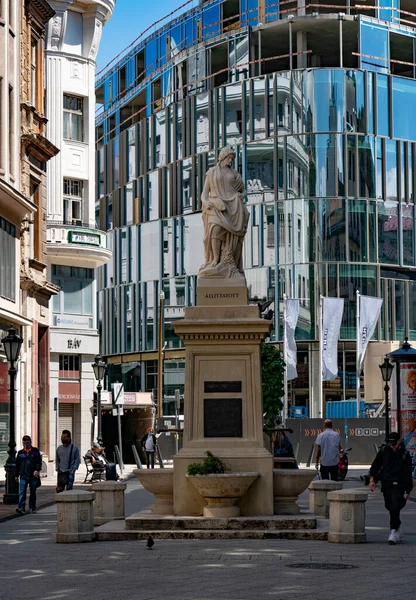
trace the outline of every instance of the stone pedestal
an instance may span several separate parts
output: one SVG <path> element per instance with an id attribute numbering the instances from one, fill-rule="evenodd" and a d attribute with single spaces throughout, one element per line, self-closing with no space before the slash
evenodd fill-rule
<path id="1" fill-rule="evenodd" d="M 260 319 L 258 306 L 221 306 L 223 298 L 217 297 L 215 306 L 201 306 L 186 308 L 184 320 L 175 323 L 175 331 L 186 344 L 185 397 L 185 426 L 182 450 L 174 457 L 174 514 L 179 515 L 202 515 L 205 501 L 186 478 L 187 466 L 193 462 L 203 462 L 207 450 L 220 457 L 232 472 L 258 472 L 259 476 L 242 499 L 240 506 L 242 516 L 273 515 L 273 460 L 269 451 L 264 448 L 263 435 L 263 419 L 261 383 L 260 346 L 269 333 L 270 322 Z M 206 294 L 238 293 L 247 295 L 245 286 L 234 285 L 235 289 L 240 291 L 228 292 L 229 281 L 220 280 L 216 287 L 212 284 L 209 288 L 198 285 L 198 296 L 203 302 Z"/>
<path id="2" fill-rule="evenodd" d="M 106 481 L 104 482 L 98 482 L 93 484 L 93 488 L 96 496 L 94 506 L 94 525 L 98 526 L 111 521 L 125 518 L 124 501 L 124 493 L 127 486 L 125 483 L 110 481 Z"/>
<path id="3" fill-rule="evenodd" d="M 91 542 L 95 540 L 94 525 L 94 517 L 93 502 L 95 498 L 95 492 L 79 491 L 72 490 L 63 492 L 55 495 L 55 500 L 57 504 L 57 526 L 56 543 L 68 543 Z"/>
<path id="4" fill-rule="evenodd" d="M 365 524 L 365 503 L 368 498 L 368 494 L 360 490 L 339 490 L 328 493 L 328 499 L 330 502 L 330 526 L 328 538 L 328 542 L 339 543 L 362 543 L 366 541 Z"/>
<path id="5" fill-rule="evenodd" d="M 343 484 L 339 482 L 328 480 L 320 480 L 314 481 L 309 485 L 309 509 L 314 512 L 315 516 L 328 519 L 329 517 L 329 508 L 330 504 L 327 496 L 329 492 L 339 490 L 343 488 Z"/>

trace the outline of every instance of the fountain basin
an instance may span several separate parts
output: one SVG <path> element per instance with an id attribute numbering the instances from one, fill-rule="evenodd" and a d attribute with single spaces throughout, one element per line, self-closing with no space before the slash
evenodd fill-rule
<path id="1" fill-rule="evenodd" d="M 163 469 L 135 469 L 133 472 L 137 477 L 142 485 L 146 489 L 155 496 L 156 501 L 151 507 L 151 513 L 158 515 L 173 515 L 173 468 L 165 468 Z"/>
<path id="2" fill-rule="evenodd" d="M 298 497 L 306 490 L 313 479 L 316 475 L 315 469 L 308 469 L 273 469 L 273 494 L 274 514 L 285 515 L 300 514 L 300 508 L 297 503 Z"/>
<path id="3" fill-rule="evenodd" d="M 253 483 L 259 476 L 259 472 L 242 472 L 238 473 L 227 473 L 203 475 L 186 476 L 201 496 L 203 496 L 208 505 L 204 507 L 203 515 L 206 517 L 236 517 L 240 516 L 240 510 L 239 501 L 245 494 Z"/>

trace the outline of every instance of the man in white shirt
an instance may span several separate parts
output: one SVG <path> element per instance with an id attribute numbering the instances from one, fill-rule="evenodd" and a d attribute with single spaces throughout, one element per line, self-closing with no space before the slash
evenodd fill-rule
<path id="1" fill-rule="evenodd" d="M 318 468 L 320 461 L 320 470 L 322 479 L 330 479 L 336 481 L 338 480 L 338 472 L 339 450 L 342 449 L 340 435 L 333 430 L 332 422 L 329 418 L 324 421 L 324 431 L 318 435 L 315 443 L 317 447 L 316 458 L 316 468 Z"/>
<path id="2" fill-rule="evenodd" d="M 154 469 L 155 460 L 156 442 L 156 437 L 153 432 L 153 428 L 148 428 L 146 433 L 143 437 L 141 441 L 141 445 L 146 454 L 146 458 L 147 468 L 151 468 Z"/>

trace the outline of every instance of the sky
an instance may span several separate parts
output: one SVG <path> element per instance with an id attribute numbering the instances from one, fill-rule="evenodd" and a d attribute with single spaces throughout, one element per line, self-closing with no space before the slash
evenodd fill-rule
<path id="1" fill-rule="evenodd" d="M 116 0 L 115 10 L 110 20 L 105 24 L 102 36 L 97 59 L 97 72 L 104 68 L 114 57 L 134 40 L 148 27 L 158 20 L 184 4 L 188 0 Z M 197 4 L 197 0 L 193 0 L 184 10 L 192 8 L 192 6 Z"/>

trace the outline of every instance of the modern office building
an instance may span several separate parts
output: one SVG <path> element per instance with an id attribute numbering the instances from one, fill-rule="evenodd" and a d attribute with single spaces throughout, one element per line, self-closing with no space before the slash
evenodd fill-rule
<path id="1" fill-rule="evenodd" d="M 298 378 L 290 383 L 291 404 L 309 407 L 311 416 L 321 416 L 321 402 L 356 397 L 356 292 L 384 298 L 381 317 L 367 352 L 360 390 L 368 403 L 378 403 L 384 398 L 379 367 L 385 353 L 396 347 L 405 336 L 416 340 L 415 199 L 416 122 L 413 109 L 416 97 L 416 9 L 412 0 L 379 0 L 368 6 L 357 0 L 321 0 L 311 6 L 303 0 L 207 0 L 159 24 L 157 29 L 143 36 L 97 78 L 96 91 L 100 107 L 96 122 L 97 172 L 96 200 L 101 229 L 105 230 L 114 259 L 99 271 L 99 299 L 103 353 L 108 357 L 110 381 L 123 381 L 128 391 L 149 391 L 157 387 L 158 332 L 161 325 L 164 345 L 164 414 L 171 414 L 174 388 L 183 389 L 184 349 L 173 331 L 175 321 L 183 316 L 185 306 L 194 304 L 197 275 L 203 256 L 200 196 L 206 170 L 215 163 L 220 149 L 227 144 L 236 149 L 236 165 L 246 184 L 250 221 L 244 247 L 244 266 L 251 302 L 270 302 L 274 317 L 270 343 L 282 343 L 282 316 L 284 295 L 300 299 L 300 316 L 296 333 L 298 348 Z M 318 327 L 320 295 L 345 298 L 345 307 L 338 352 L 339 377 L 320 389 Z M 157 319 L 160 293 L 165 295 L 162 323 Z"/>
<path id="2" fill-rule="evenodd" d="M 58 404 L 59 415 L 58 430 L 68 427 L 73 433 L 73 438 L 83 453 L 90 447 L 92 434 L 92 417 L 93 395 L 96 383 L 91 365 L 99 349 L 96 305 L 96 268 L 109 260 L 111 253 L 107 248 L 106 233 L 97 227 L 95 213 L 95 147 L 94 132 L 95 96 L 94 85 L 97 53 L 103 26 L 113 13 L 115 0 L 75 0 L 71 1 L 51 1 L 55 14 L 48 26 L 46 41 L 46 110 L 49 139 L 60 149 L 60 153 L 48 163 L 47 178 L 47 257 L 50 280 L 61 289 L 53 300 L 51 311 L 50 344 L 50 417 L 49 455 L 53 457 L 56 439 L 54 407 Z"/>

